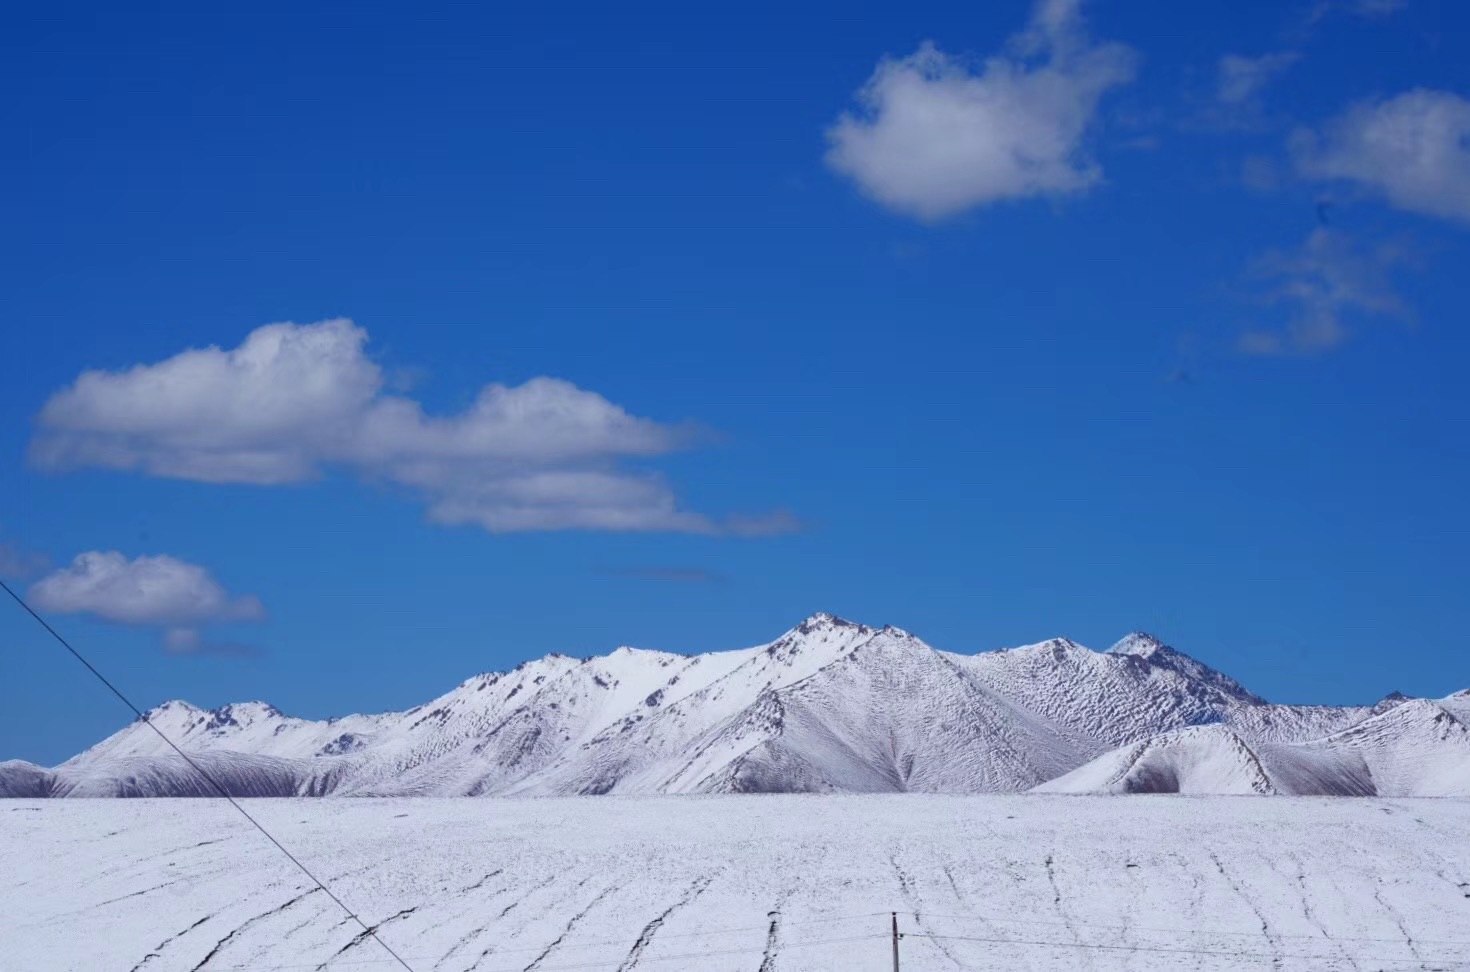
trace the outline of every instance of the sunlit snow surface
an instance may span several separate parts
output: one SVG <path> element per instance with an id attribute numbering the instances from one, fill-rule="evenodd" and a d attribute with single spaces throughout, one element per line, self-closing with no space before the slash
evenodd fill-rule
<path id="1" fill-rule="evenodd" d="M 900 911 L 904 970 L 987 969 L 1470 969 L 1470 800 L 902 795 L 898 796 L 747 796 L 483 800 L 247 800 L 246 805 L 419 971 L 694 969 L 760 971 L 891 969 L 887 911 Z M 190 800 L 0 801 L 0 967 L 8 972 L 394 968 L 387 956 L 223 801 Z"/>

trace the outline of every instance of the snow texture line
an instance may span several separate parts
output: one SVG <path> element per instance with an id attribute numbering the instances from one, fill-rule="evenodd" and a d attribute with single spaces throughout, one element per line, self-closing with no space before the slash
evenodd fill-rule
<path id="1" fill-rule="evenodd" d="M 1053 892 L 1053 906 L 1063 922 L 1065 927 L 1075 942 L 1080 944 L 1083 940 L 1077 929 L 1072 917 L 1064 907 L 1062 894 L 1056 877 L 1054 856 L 1048 853 L 1044 859 L 1044 866 L 1048 882 Z M 1085 963 L 1091 965 L 1091 957 L 1083 952 Z"/>
<path id="2" fill-rule="evenodd" d="M 1218 854 L 1213 851 L 1209 853 L 1209 858 L 1215 866 L 1218 872 L 1238 898 L 1250 909 L 1260 923 L 1261 932 L 1266 942 L 1275 954 L 1273 968 L 1281 968 L 1283 961 L 1280 942 L 1274 937 L 1267 917 L 1254 900 L 1247 895 L 1239 883 L 1228 874 Z"/>
<path id="3" fill-rule="evenodd" d="M 520 897 L 509 903 L 498 915 L 494 921 L 498 922 L 505 918 L 509 913 L 517 908 L 537 892 L 549 886 L 555 882 L 557 875 L 553 874 L 543 881 L 538 883 Z M 472 972 L 480 968 L 485 959 L 496 952 L 496 947 L 492 944 L 484 949 L 467 971 Z M 488 927 L 480 930 L 481 933 L 488 931 Z"/>
<path id="4" fill-rule="evenodd" d="M 616 889 L 617 885 L 612 883 L 589 902 L 582 910 L 571 917 L 560 935 L 552 942 L 529 964 L 525 968 L 522 972 L 532 972 L 563 943 L 572 932 L 577 924 L 582 921 L 595 906 L 607 897 Z"/>
<path id="5" fill-rule="evenodd" d="M 148 894 L 184 882 L 185 878 L 177 878 L 148 888 L 104 901 L 92 906 L 91 909 L 97 909 L 126 900 Z"/>
<path id="6" fill-rule="evenodd" d="M 211 950 L 191 972 L 199 972 L 207 966 L 227 945 L 254 925 L 286 910 L 320 890 L 319 888 L 312 888 L 279 906 L 247 920 L 217 942 Z"/>
<path id="7" fill-rule="evenodd" d="M 771 913 L 765 948 L 758 972 L 776 972 L 776 955 L 780 945 L 780 915 L 779 910 Z"/>
<path id="8" fill-rule="evenodd" d="M 154 959 L 162 957 L 163 950 L 169 945 L 189 932 L 198 928 L 211 919 L 213 915 L 207 915 L 185 928 L 164 940 L 152 950 L 138 963 L 129 972 L 137 972 L 145 967 Z"/>
<path id="9" fill-rule="evenodd" d="M 890 856 L 890 862 L 899 880 L 901 891 L 912 907 L 915 924 L 921 929 L 925 927 L 918 911 L 921 906 L 920 900 L 917 895 L 911 878 L 898 863 L 895 856 Z M 965 968 L 964 964 L 958 959 L 944 942 L 932 936 L 927 936 L 932 944 L 952 963 L 959 968 Z"/>
<path id="10" fill-rule="evenodd" d="M 338 958 L 370 938 L 376 938 L 379 930 L 393 921 L 405 919 L 418 911 L 420 906 L 415 906 L 403 910 L 371 926 L 367 926 L 330 958 L 319 966 L 317 972 L 322 972 Z"/>
<path id="11" fill-rule="evenodd" d="M 681 898 L 671 905 L 662 913 L 645 925 L 624 960 L 617 968 L 616 972 L 625 972 L 634 968 L 639 958 L 668 918 L 677 911 L 689 905 L 705 891 L 713 880 L 712 875 L 695 881 Z"/>
<path id="12" fill-rule="evenodd" d="M 1405 944 L 1411 955 L 1417 960 L 1423 961 L 1423 957 L 1420 952 L 1411 933 L 1408 929 L 1403 914 L 1391 905 L 1384 895 L 1385 881 L 1380 876 L 1374 889 L 1374 899 L 1394 921 L 1404 938 Z"/>

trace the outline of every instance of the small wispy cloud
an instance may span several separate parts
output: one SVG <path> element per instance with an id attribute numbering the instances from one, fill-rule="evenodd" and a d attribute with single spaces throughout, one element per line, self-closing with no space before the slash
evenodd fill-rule
<path id="1" fill-rule="evenodd" d="M 1202 101 L 1193 117 L 1186 122 L 1186 127 L 1218 132 L 1258 132 L 1282 124 L 1277 114 L 1268 109 L 1267 92 L 1274 83 L 1301 58 L 1295 50 L 1281 50 L 1254 56 L 1227 53 L 1217 61 L 1213 87 Z"/>
<path id="2" fill-rule="evenodd" d="M 196 628 L 171 628 L 164 632 L 162 641 L 164 649 L 168 654 L 182 656 L 242 658 L 257 658 L 265 653 L 257 646 L 234 641 L 207 638 Z"/>
<path id="3" fill-rule="evenodd" d="M 1351 337 L 1355 323 L 1377 318 L 1409 318 L 1412 312 L 1394 288 L 1393 271 L 1408 260 L 1404 247 L 1392 243 L 1363 248 L 1344 234 L 1319 226 L 1298 249 L 1271 251 L 1256 261 L 1250 274 L 1262 287 L 1258 300 L 1279 310 L 1285 320 L 1278 326 L 1249 329 L 1240 336 L 1237 347 L 1244 354 L 1270 356 L 1319 354 L 1339 346 Z"/>
<path id="4" fill-rule="evenodd" d="M 1295 51 L 1280 51 L 1254 57 L 1232 54 L 1225 55 L 1219 60 L 1216 87 L 1216 100 L 1223 105 L 1238 107 L 1258 102 L 1266 88 L 1301 56 Z"/>

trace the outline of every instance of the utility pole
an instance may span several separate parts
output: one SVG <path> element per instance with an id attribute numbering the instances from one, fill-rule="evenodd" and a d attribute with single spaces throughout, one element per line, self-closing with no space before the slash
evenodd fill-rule
<path id="1" fill-rule="evenodd" d="M 893 972 L 900 972 L 899 937 L 898 924 L 896 911 L 892 915 L 892 944 Z"/>

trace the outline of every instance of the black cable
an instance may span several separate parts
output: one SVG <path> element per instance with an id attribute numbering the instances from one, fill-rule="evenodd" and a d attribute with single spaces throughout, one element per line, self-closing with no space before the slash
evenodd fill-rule
<path id="1" fill-rule="evenodd" d="M 345 913 L 362 928 L 364 933 L 375 941 L 401 966 L 408 972 L 414 972 L 413 968 L 378 936 L 374 928 L 368 925 L 339 898 L 238 802 L 198 763 L 148 719 L 147 715 L 82 655 L 18 594 L 1 579 L 0 587 L 78 661 L 146 724 L 172 749 L 177 753 L 251 824 L 262 834 Z"/>
<path id="2" fill-rule="evenodd" d="M 1203 955 L 1234 959 L 1256 959 L 1277 961 L 1283 959 L 1334 959 L 1351 957 L 1286 952 L 1270 953 L 1236 950 L 1137 945 L 1116 945 L 1099 943 L 1065 942 L 998 938 L 978 936 L 942 935 L 918 932 L 902 934 L 901 938 L 973 942 L 991 944 L 1033 946 L 1067 949 L 1085 949 L 1108 951 Z M 1422 964 L 1432 961 L 1463 962 L 1464 957 L 1393 958 L 1361 956 L 1377 962 Z M 1324 943 L 1334 939 L 1323 938 Z"/>
<path id="3" fill-rule="evenodd" d="M 1171 928 L 1137 925 L 1119 925 L 1082 921 L 1063 922 L 1029 918 L 1003 918 L 982 913 L 965 916 L 924 912 L 899 912 L 906 915 L 912 914 L 916 920 L 933 918 L 972 923 L 978 921 L 1000 924 L 1042 925 L 1067 928 L 1076 927 L 1091 928 L 1108 931 L 1165 935 L 1196 935 L 1202 937 L 1240 938 L 1276 940 L 1333 941 L 1401 944 L 1405 939 L 1355 936 L 1334 936 L 1299 934 L 1272 931 L 1268 934 L 1256 931 L 1246 932 L 1207 928 Z M 1470 947 L 1470 940 L 1428 939 L 1415 938 L 1414 943 Z"/>

